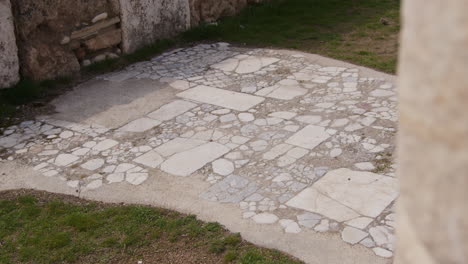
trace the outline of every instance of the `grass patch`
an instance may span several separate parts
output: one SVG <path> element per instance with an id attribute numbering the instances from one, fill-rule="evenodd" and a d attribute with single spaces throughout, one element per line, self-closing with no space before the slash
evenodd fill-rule
<path id="1" fill-rule="evenodd" d="M 88 202 L 64 196 L 32 192 L 25 195 L 10 195 L 0 201 L 0 263 L 135 263 L 142 259 L 145 263 L 171 263 L 176 260 L 187 259 L 187 263 L 260 263 L 264 264 L 283 263 L 302 263 L 277 251 L 260 248 L 243 241 L 239 234 L 231 234 L 217 223 L 207 223 L 197 220 L 195 216 L 182 214 L 166 210 L 141 206 L 114 206 Z"/>
<path id="2" fill-rule="evenodd" d="M 395 73 L 398 44 L 399 20 L 399 12 L 400 4 L 398 0 L 362 0 L 358 1 L 324 0 L 274 0 L 249 6 L 237 16 L 223 19 L 216 25 L 202 25 L 183 34 L 182 38 L 186 41 L 224 41 L 256 46 L 269 46 L 294 49 L 320 54 L 331 57 L 370 67 L 390 73 Z M 385 25 L 379 21 L 383 18 L 390 23 Z M 361 54 L 362 50 L 366 54 Z"/>
<path id="3" fill-rule="evenodd" d="M 390 169 L 391 169 L 393 162 L 392 157 L 392 153 L 386 152 L 385 153 L 381 153 L 379 154 L 383 157 L 380 159 L 375 160 L 376 167 L 372 172 L 379 174 L 384 173 L 385 173 Z"/>

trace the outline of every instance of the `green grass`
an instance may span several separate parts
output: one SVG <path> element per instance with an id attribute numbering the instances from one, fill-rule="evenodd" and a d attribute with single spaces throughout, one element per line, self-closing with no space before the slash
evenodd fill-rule
<path id="1" fill-rule="evenodd" d="M 231 234 L 217 223 L 205 223 L 198 220 L 193 216 L 160 209 L 141 206 L 116 206 L 104 205 L 91 202 L 64 202 L 55 199 L 45 198 L 33 194 L 19 196 L 15 198 L 0 200 L 0 263 L 117 263 L 133 263 L 140 259 L 166 259 L 164 254 L 169 250 L 177 253 L 189 251 L 191 257 L 197 256 L 210 262 L 216 260 L 229 263 L 258 263 L 267 264 L 280 263 L 291 264 L 299 262 L 277 251 L 259 248 L 243 241 L 239 234 Z"/>
<path id="2" fill-rule="evenodd" d="M 399 0 L 351 0 L 347 1 L 337 0 L 274 0 L 260 4 L 253 5 L 247 8 L 237 16 L 223 19 L 216 25 L 202 25 L 183 34 L 183 40 L 188 41 L 223 41 L 254 46 L 268 46 L 293 49 L 319 54 L 374 68 L 386 72 L 395 73 L 398 43 L 399 21 Z M 390 25 L 383 25 L 379 20 L 383 17 L 390 21 Z"/>

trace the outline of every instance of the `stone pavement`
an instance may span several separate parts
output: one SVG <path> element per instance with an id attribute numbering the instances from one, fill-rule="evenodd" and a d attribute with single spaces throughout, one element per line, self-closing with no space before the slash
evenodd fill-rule
<path id="1" fill-rule="evenodd" d="M 10 162 L 22 164 L 80 194 L 89 192 L 98 193 L 103 187 L 123 186 L 130 193 L 162 173 L 170 176 L 173 182 L 202 180 L 206 183 L 196 199 L 218 206 L 229 203 L 239 208 L 238 219 L 246 219 L 253 225 L 276 225 L 286 235 L 334 233 L 354 248 L 362 247 L 382 258 L 392 258 L 394 246 L 394 202 L 398 195 L 393 159 L 397 100 L 393 77 L 356 66 L 297 52 L 232 47 L 224 42 L 175 50 L 161 55 L 149 61 L 132 65 L 121 71 L 101 76 L 56 100 L 57 113 L 5 129 L 0 142 L 3 167 Z M 184 184 L 179 190 L 180 196 L 189 191 L 191 185 Z M 104 86 L 87 93 L 94 82 Z"/>

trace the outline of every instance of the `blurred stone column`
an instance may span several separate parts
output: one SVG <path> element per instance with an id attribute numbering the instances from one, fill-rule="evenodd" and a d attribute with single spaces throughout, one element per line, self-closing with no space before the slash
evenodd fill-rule
<path id="1" fill-rule="evenodd" d="M 0 0 L 0 88 L 6 88 L 11 86 L 15 84 L 19 81 L 19 69 L 18 52 L 14 30 L 13 18 L 11 9 L 10 0 Z"/>
<path id="2" fill-rule="evenodd" d="M 403 6 L 403 27 L 399 69 L 400 119 L 399 140 L 398 144 L 399 176 L 401 183 L 401 195 L 398 207 L 397 249 L 395 264 L 468 263 L 468 0 L 405 0 Z"/>

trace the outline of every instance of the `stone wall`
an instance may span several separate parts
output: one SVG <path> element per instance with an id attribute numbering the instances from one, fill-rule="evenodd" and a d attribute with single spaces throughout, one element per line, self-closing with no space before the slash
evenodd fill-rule
<path id="1" fill-rule="evenodd" d="M 250 3 L 259 2 L 264 0 L 101 0 L 14 0 L 10 9 L 9 0 L 0 0 L 0 50 L 3 54 L 0 58 L 0 77 L 2 81 L 0 88 L 10 86 L 18 81 L 18 56 L 21 76 L 37 80 L 54 79 L 60 76 L 66 76 L 79 72 L 81 67 L 110 58 L 117 58 L 121 52 L 130 53 L 157 40 L 171 37 L 202 22 L 212 22 L 223 16 L 234 15 Z M 11 13 L 13 14 L 16 33 L 13 29 Z"/>
<path id="2" fill-rule="evenodd" d="M 105 59 L 107 54 L 115 53 L 121 40 L 121 34 L 118 28 L 120 20 L 120 9 L 118 0 L 67 0 L 14 0 L 13 5 L 13 11 L 15 19 L 17 41 L 22 75 L 37 80 L 52 79 L 60 76 L 69 75 L 80 70 L 80 63 L 86 65 L 93 61 Z"/>
<path id="3" fill-rule="evenodd" d="M 10 0 L 0 0 L 0 88 L 5 88 L 10 86 L 16 83 L 19 79 L 19 65 L 17 53 L 17 49 L 14 31 L 13 19 L 10 6 Z"/>

